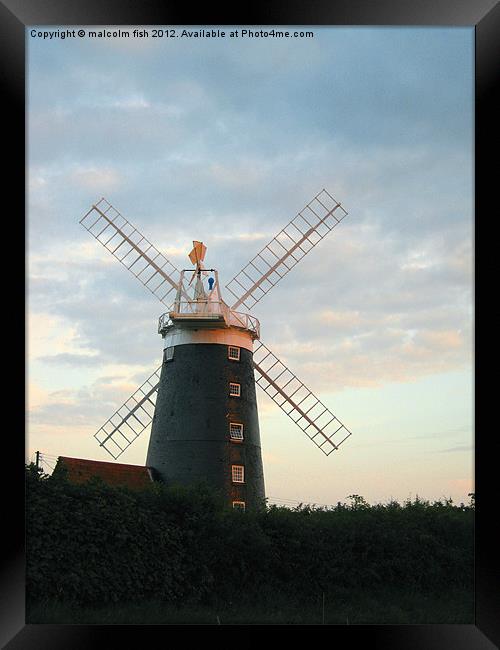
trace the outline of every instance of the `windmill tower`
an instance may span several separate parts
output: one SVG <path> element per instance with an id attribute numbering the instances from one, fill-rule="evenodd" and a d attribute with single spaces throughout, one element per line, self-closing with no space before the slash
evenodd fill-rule
<path id="1" fill-rule="evenodd" d="M 327 456 L 352 434 L 337 418 L 261 340 L 259 320 L 248 312 L 309 252 L 348 214 L 341 205 L 323 188 L 225 287 L 232 306 L 224 301 L 217 270 L 203 266 L 207 248 L 202 242 L 194 241 L 189 257 L 194 268 L 178 270 L 108 202 L 103 198 L 85 214 L 80 223 L 153 293 L 169 309 L 159 317 L 158 331 L 163 339 L 163 363 L 111 417 L 94 435 L 98 443 L 116 460 L 141 433 L 152 424 L 146 462 L 165 483 L 189 485 L 202 480 L 223 492 L 233 507 L 255 507 L 265 496 L 255 384 L 259 385 L 316 445 Z"/>

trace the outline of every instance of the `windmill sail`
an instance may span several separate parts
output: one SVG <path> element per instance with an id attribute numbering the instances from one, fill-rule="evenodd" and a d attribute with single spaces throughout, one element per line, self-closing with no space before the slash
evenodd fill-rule
<path id="1" fill-rule="evenodd" d="M 236 300 L 230 309 L 236 309 L 241 305 L 250 310 L 274 286 L 315 246 L 348 214 L 343 207 L 324 188 L 286 226 L 225 286 Z"/>
<path id="2" fill-rule="evenodd" d="M 178 277 L 179 273 L 178 269 L 159 252 L 157 248 L 114 208 L 109 202 L 103 198 L 88 211 L 80 221 L 83 226 L 162 302 L 168 307 L 172 301 L 172 297 L 167 299 L 170 294 L 178 289 L 178 284 L 172 276 Z"/>
<path id="3" fill-rule="evenodd" d="M 115 460 L 126 450 L 149 425 L 153 418 L 161 369 L 161 365 L 106 422 L 94 435 L 100 446 L 104 448 Z"/>
<path id="4" fill-rule="evenodd" d="M 306 434 L 327 456 L 336 449 L 352 434 L 325 405 L 260 341 L 254 341 L 254 365 L 256 382 L 273 400 Z"/>
<path id="5" fill-rule="evenodd" d="M 233 311 L 242 304 L 249 310 L 348 214 L 326 190 L 322 191 L 236 275 L 226 287 L 236 300 L 231 309 L 231 325 L 247 327 L 251 316 Z M 169 308 L 167 297 L 175 290 L 177 304 L 182 300 L 191 301 L 181 283 L 172 279 L 172 275 L 180 272 L 103 197 L 79 222 L 151 291 Z M 325 405 L 259 340 L 254 340 L 253 364 L 256 382 L 327 456 L 352 434 Z M 94 435 L 100 445 L 116 460 L 151 423 L 153 419 L 161 371 L 160 366 Z M 192 263 L 197 265 L 194 274 L 203 273 L 202 264 L 206 249 L 202 242 L 195 241 L 190 256 Z"/>

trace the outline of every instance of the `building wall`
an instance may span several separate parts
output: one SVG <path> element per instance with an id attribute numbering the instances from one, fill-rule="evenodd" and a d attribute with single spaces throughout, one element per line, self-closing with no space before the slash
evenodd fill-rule
<path id="1" fill-rule="evenodd" d="M 264 481 L 252 354 L 249 349 L 240 348 L 240 361 L 228 359 L 228 345 L 221 343 L 202 343 L 175 345 L 172 361 L 166 361 L 167 349 L 165 351 L 146 464 L 154 469 L 167 484 L 189 485 L 198 482 L 205 482 L 224 493 L 230 501 L 244 501 L 247 508 L 251 508 L 265 497 Z M 243 423 L 244 442 L 231 441 L 229 433 L 230 422 Z M 243 465 L 245 482 L 241 484 L 232 482 L 232 465 Z M 230 397 L 229 382 L 240 383 L 241 397 Z"/>

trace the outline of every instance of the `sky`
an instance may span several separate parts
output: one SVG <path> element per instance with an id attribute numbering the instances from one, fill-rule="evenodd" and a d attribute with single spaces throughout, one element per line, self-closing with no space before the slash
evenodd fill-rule
<path id="1" fill-rule="evenodd" d="M 331 505 L 357 493 L 373 503 L 416 498 L 465 502 L 474 489 L 473 372 L 473 90 L 473 28 L 411 28 L 313 27 L 313 38 L 229 38 L 197 38 L 153 38 L 150 26 L 148 38 L 43 38 L 27 34 L 27 123 L 28 145 L 27 196 L 27 460 L 39 449 L 50 464 L 60 455 L 112 461 L 92 435 L 161 363 L 162 341 L 156 330 L 163 305 L 78 223 L 91 206 L 103 196 L 179 268 L 185 268 L 194 239 L 207 244 L 206 262 L 218 269 L 223 286 L 324 187 L 348 210 L 348 216 L 251 310 L 260 321 L 263 342 L 325 403 L 353 434 L 327 458 L 259 388 L 258 401 L 266 491 L 270 503 Z M 144 465 L 149 435 L 148 430 L 119 458 L 119 462 Z"/>

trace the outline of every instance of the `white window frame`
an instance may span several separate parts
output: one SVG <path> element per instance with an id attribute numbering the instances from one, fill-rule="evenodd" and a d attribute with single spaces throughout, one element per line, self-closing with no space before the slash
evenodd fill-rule
<path id="1" fill-rule="evenodd" d="M 240 509 L 244 511 L 245 511 L 246 507 L 245 501 L 237 500 L 236 500 L 232 502 L 233 509 Z"/>
<path id="2" fill-rule="evenodd" d="M 165 349 L 165 362 L 172 361 L 174 357 L 174 346 L 170 346 L 166 348 Z"/>
<path id="3" fill-rule="evenodd" d="M 241 348 L 237 346 L 228 345 L 228 359 L 234 361 L 240 361 L 240 352 Z M 231 351 L 235 351 L 237 352 L 237 356 L 231 356 Z"/>
<path id="4" fill-rule="evenodd" d="M 235 483 L 241 484 L 245 482 L 244 478 L 244 471 L 245 469 L 243 465 L 232 465 L 231 470 L 232 468 L 232 482 Z"/>
<path id="5" fill-rule="evenodd" d="M 243 430 L 244 428 L 242 423 L 229 422 L 229 429 L 230 439 L 233 441 L 237 442 L 241 442 L 245 439 L 244 438 Z M 238 429 L 240 435 L 239 436 L 233 428 L 237 428 L 237 431 Z"/>
<path id="6" fill-rule="evenodd" d="M 241 384 L 234 382 L 230 382 L 229 385 L 229 395 L 232 397 L 241 397 Z M 237 387 L 237 392 L 232 392 L 232 387 Z"/>

